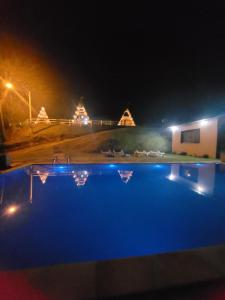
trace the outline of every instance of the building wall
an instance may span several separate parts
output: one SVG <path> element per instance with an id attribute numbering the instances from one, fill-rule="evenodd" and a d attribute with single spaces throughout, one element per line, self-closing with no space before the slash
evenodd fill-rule
<path id="1" fill-rule="evenodd" d="M 172 151 L 176 153 L 186 152 L 187 154 L 197 156 L 202 156 L 206 154 L 212 158 L 216 158 L 217 146 L 217 142 L 218 122 L 218 118 L 207 119 L 207 124 L 202 125 L 200 120 L 196 122 L 185 124 L 179 125 L 176 129 L 172 134 Z M 181 132 L 187 130 L 197 129 L 200 128 L 200 143 L 181 143 Z"/>

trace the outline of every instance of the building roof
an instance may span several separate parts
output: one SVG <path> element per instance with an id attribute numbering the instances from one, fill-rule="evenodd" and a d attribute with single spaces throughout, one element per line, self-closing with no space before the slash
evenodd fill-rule
<path id="1" fill-rule="evenodd" d="M 225 117 L 225 114 L 219 114 L 219 115 L 208 117 L 203 118 L 196 120 L 186 122 L 178 123 L 174 123 L 167 127 L 177 126 L 180 126 L 194 124 L 204 120 L 208 120 L 217 119 L 221 117 Z"/>

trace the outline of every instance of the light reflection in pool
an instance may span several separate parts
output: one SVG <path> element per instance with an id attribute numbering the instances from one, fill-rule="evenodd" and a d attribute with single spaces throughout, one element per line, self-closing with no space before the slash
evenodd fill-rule
<path id="1" fill-rule="evenodd" d="M 43 165 L 36 165 L 5 174 L 0 176 L 0 203 L 1 207 L 0 224 L 0 255 L 1 259 L 0 268 L 30 267 L 43 265 L 118 258 L 168 252 L 225 243 L 224 229 L 225 225 L 225 203 L 224 199 L 225 191 L 225 165 L 207 164 L 198 165 L 192 164 L 118 164 L 111 168 L 107 165 L 90 165 L 65 165 L 61 166 Z"/>
<path id="2" fill-rule="evenodd" d="M 214 164 L 172 164 L 170 173 L 167 177 L 169 180 L 174 181 L 195 192 L 199 194 L 204 196 L 212 194 L 214 190 L 215 178 L 215 171 L 216 165 Z"/>

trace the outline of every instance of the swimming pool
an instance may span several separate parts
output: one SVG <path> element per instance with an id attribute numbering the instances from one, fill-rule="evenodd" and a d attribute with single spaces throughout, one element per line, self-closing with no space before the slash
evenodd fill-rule
<path id="1" fill-rule="evenodd" d="M 0 223 L 0 269 L 5 270 L 58 264 L 105 260 L 173 252 L 190 249 L 225 244 L 225 164 L 88 164 L 86 165 L 35 165 L 0 175 L 1 192 L 0 197 L 1 210 Z"/>

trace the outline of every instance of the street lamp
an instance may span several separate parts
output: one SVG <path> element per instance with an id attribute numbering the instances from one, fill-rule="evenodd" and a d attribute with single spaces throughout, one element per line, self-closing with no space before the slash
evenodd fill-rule
<path id="1" fill-rule="evenodd" d="M 14 85 L 10 82 L 5 82 L 5 84 L 4 84 L 7 89 L 9 90 L 13 90 L 16 95 L 21 99 L 24 101 L 24 97 L 16 90 L 15 91 Z M 32 117 L 32 111 L 31 96 L 31 92 L 29 90 L 25 88 L 28 93 L 28 97 L 29 113 L 29 121 L 31 127 Z"/>
<path id="2" fill-rule="evenodd" d="M 14 87 L 12 83 L 10 82 L 6 82 L 5 85 L 6 88 L 10 90 L 12 90 Z"/>

